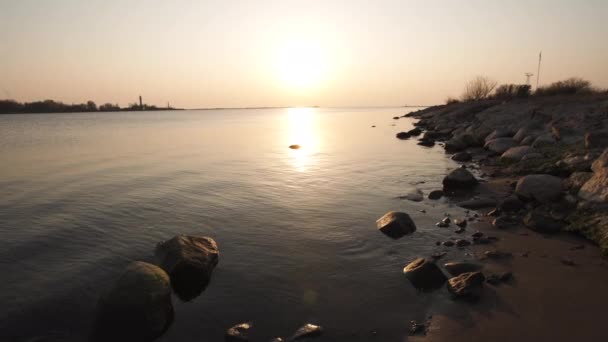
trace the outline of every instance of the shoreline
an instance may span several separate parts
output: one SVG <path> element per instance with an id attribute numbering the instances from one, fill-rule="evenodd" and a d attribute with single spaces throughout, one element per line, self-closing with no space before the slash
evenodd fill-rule
<path id="1" fill-rule="evenodd" d="M 449 240 L 467 239 L 473 231 L 497 239 L 492 242 L 474 243 L 461 249 L 461 258 L 441 258 L 435 263 L 468 262 L 481 265 L 484 276 L 511 273 L 512 279 L 494 284 L 484 283 L 479 301 L 472 302 L 449 298 L 443 288 L 427 314 L 426 333 L 410 336 L 409 341 L 464 341 L 479 340 L 502 341 L 540 341 L 607 340 L 608 334 L 601 327 L 604 309 L 608 303 L 608 264 L 605 258 L 608 246 L 599 236 L 608 231 L 601 223 L 584 231 L 578 229 L 588 216 L 606 217 L 606 205 L 600 201 L 585 201 L 578 193 L 585 182 L 572 188 L 571 175 L 582 172 L 592 173 L 591 166 L 607 146 L 590 146 L 587 136 L 602 130 L 608 118 L 608 97 L 594 103 L 582 105 L 577 98 L 568 98 L 564 105 L 559 99 L 530 99 L 504 103 L 493 101 L 436 106 L 403 115 L 417 120 L 414 125 L 424 131 L 419 145 L 428 146 L 439 144 L 453 160 L 472 172 L 480 181 L 478 185 L 446 196 L 469 218 L 469 224 L 464 233 L 453 232 Z M 537 133 L 537 139 L 547 133 L 559 135 L 533 148 L 538 161 L 505 161 L 504 152 L 516 144 L 503 151 L 489 151 L 484 138 L 502 129 L 501 138 L 512 138 L 523 129 Z M 564 188 L 557 199 L 545 204 L 534 199 L 521 200 L 516 183 L 529 174 L 546 174 L 563 179 Z M 557 219 L 562 223 L 558 232 L 551 232 L 526 219 L 529 214 L 553 205 L 563 210 Z M 500 251 L 508 256 L 495 260 L 486 256 L 486 251 Z M 581 108 L 586 106 L 582 120 L 573 123 L 567 116 L 575 114 L 580 117 Z M 563 162 L 589 153 L 594 157 L 569 163 Z M 452 251 L 458 246 L 447 247 L 440 245 L 436 253 Z M 516 110 L 529 109 L 522 114 L 531 118 L 517 118 Z M 562 106 L 562 113 L 555 114 L 554 106 Z M 474 211 L 480 214 L 479 218 L 468 217 Z M 587 175 L 586 181 L 599 175 L 595 173 Z M 591 121 L 596 122 L 592 130 L 586 125 Z M 482 140 L 474 142 L 476 133 Z M 588 101 L 581 97 L 580 102 Z"/>

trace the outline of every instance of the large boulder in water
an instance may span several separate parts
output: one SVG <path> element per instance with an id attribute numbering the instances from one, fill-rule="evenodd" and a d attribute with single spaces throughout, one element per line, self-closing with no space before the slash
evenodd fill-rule
<path id="1" fill-rule="evenodd" d="M 423 258 L 418 258 L 406 266 L 403 271 L 406 277 L 412 284 L 417 289 L 429 290 L 441 287 L 446 282 L 447 278 L 439 268 L 437 265 Z"/>
<path id="2" fill-rule="evenodd" d="M 600 156 L 600 157 L 594 161 L 592 165 L 593 175 L 581 188 L 578 194 L 583 199 L 594 202 L 608 202 L 608 148 Z"/>
<path id="3" fill-rule="evenodd" d="M 528 175 L 521 178 L 517 183 L 515 193 L 521 198 L 525 200 L 536 200 L 542 203 L 549 203 L 556 200 L 561 196 L 562 188 L 562 182 L 561 178 L 545 174 L 538 174 L 534 175 Z"/>
<path id="4" fill-rule="evenodd" d="M 124 342 L 142 342 L 153 341 L 164 333 L 173 321 L 173 307 L 171 301 L 170 277 L 160 267 L 144 262 L 134 262 L 128 266 L 126 270 L 110 290 L 100 298 L 97 309 L 97 315 L 90 341 L 101 342 L 113 341 Z"/>
<path id="5" fill-rule="evenodd" d="M 510 138 L 498 138 L 487 141 L 483 148 L 485 148 L 491 151 L 496 153 L 501 154 L 505 152 L 509 149 L 518 145 L 518 144 L 514 139 Z"/>
<path id="6" fill-rule="evenodd" d="M 478 180 L 465 168 L 459 168 L 452 171 L 445 176 L 443 180 L 444 191 L 456 189 L 467 189 L 472 187 L 478 184 Z"/>
<path id="7" fill-rule="evenodd" d="M 377 227 L 381 232 L 390 237 L 394 239 L 397 239 L 412 233 L 416 231 L 416 225 L 408 214 L 401 212 L 395 212 L 391 211 L 382 216 L 381 218 L 376 221 Z"/>
<path id="8" fill-rule="evenodd" d="M 219 251 L 216 242 L 211 238 L 194 236 L 178 235 L 171 239 L 157 245 L 155 253 L 160 265 L 171 276 L 171 284 L 175 292 L 182 300 L 187 301 L 197 297 L 207 286 L 211 278 L 212 272 L 219 260 Z"/>

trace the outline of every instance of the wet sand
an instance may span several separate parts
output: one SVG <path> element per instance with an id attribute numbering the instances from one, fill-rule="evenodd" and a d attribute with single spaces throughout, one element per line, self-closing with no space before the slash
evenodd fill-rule
<path id="1" fill-rule="evenodd" d="M 409 341 L 577 341 L 608 341 L 608 331 L 603 325 L 606 321 L 605 311 L 608 304 L 608 262 L 600 256 L 599 248 L 587 240 L 573 234 L 565 233 L 550 236 L 537 233 L 521 226 L 499 230 L 491 225 L 492 218 L 485 216 L 467 228 L 466 236 L 478 230 L 489 236 L 497 236 L 499 240 L 491 244 L 470 246 L 463 250 L 463 260 L 479 260 L 484 267 L 482 272 L 487 276 L 494 273 L 513 272 L 513 279 L 509 282 L 494 286 L 486 283 L 481 298 L 476 302 L 466 302 L 458 300 L 451 300 L 444 289 L 441 297 L 431 309 L 432 318 L 426 336 L 410 336 Z M 509 179 L 495 179 L 482 186 L 498 195 L 508 190 Z M 484 258 L 485 250 L 495 250 L 512 253 L 512 257 L 498 260 Z M 456 260 L 444 259 L 440 263 Z"/>

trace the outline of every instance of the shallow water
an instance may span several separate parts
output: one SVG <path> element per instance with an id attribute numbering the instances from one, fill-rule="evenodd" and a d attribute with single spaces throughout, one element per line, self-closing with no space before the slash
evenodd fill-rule
<path id="1" fill-rule="evenodd" d="M 437 188 L 447 168 L 455 167 L 440 148 L 426 148 L 394 138 L 396 132 L 411 128 L 411 119 L 391 120 L 409 111 L 403 108 L 353 109 L 288 109 L 229 110 L 88 114 L 0 115 L 0 236 L 3 244 L 0 250 L 0 339 L 26 342 L 39 335 L 73 342 L 85 339 L 97 298 L 131 260 L 151 260 L 155 244 L 179 233 L 208 235 L 217 240 L 221 255 L 211 283 L 201 296 L 185 304 L 174 298 L 176 321 L 161 341 L 221 341 L 226 328 L 243 321 L 254 321 L 254 338 L 264 340 L 277 336 L 288 336 L 306 321 L 323 325 L 327 333 L 319 340 L 336 341 L 369 340 L 373 330 L 382 341 L 401 340 L 411 319 L 424 319 L 431 296 L 415 292 L 400 272 L 407 260 L 435 251 L 434 242 L 446 234 L 433 226 L 439 214 L 450 209 L 443 202 L 411 202 L 394 198 L 417 186 L 426 191 Z M 409 212 L 419 227 L 414 235 L 394 241 L 375 230 L 375 220 L 391 209 Z M 288 149 L 290 144 L 301 144 L 301 150 Z"/>

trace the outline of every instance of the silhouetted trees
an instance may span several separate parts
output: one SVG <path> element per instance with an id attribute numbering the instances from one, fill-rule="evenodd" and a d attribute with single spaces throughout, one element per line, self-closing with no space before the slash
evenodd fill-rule
<path id="1" fill-rule="evenodd" d="M 531 86 L 527 84 L 504 84 L 497 87 L 494 94 L 490 97 L 496 99 L 507 100 L 517 98 L 525 98 L 530 96 L 531 92 Z"/>
<path id="2" fill-rule="evenodd" d="M 126 108 L 122 108 L 116 104 L 106 103 L 98 107 L 95 102 L 91 101 L 80 104 L 65 104 L 61 102 L 49 100 L 21 103 L 11 99 L 0 100 L 0 114 L 38 113 L 64 113 L 87 112 L 104 112 L 127 111 L 156 110 L 174 110 L 175 108 L 168 107 L 166 108 L 161 108 L 151 105 L 144 105 L 143 108 L 138 104 L 132 104 Z"/>
<path id="3" fill-rule="evenodd" d="M 581 78 L 573 77 L 561 81 L 555 82 L 547 86 L 540 87 L 535 91 L 535 95 L 540 96 L 565 95 L 578 94 L 589 94 L 601 92 L 592 86 L 590 82 Z"/>
<path id="4" fill-rule="evenodd" d="M 496 86 L 497 82 L 485 76 L 478 76 L 467 83 L 465 87 L 465 90 L 461 98 L 464 101 L 474 101 L 486 99 L 492 92 Z"/>

